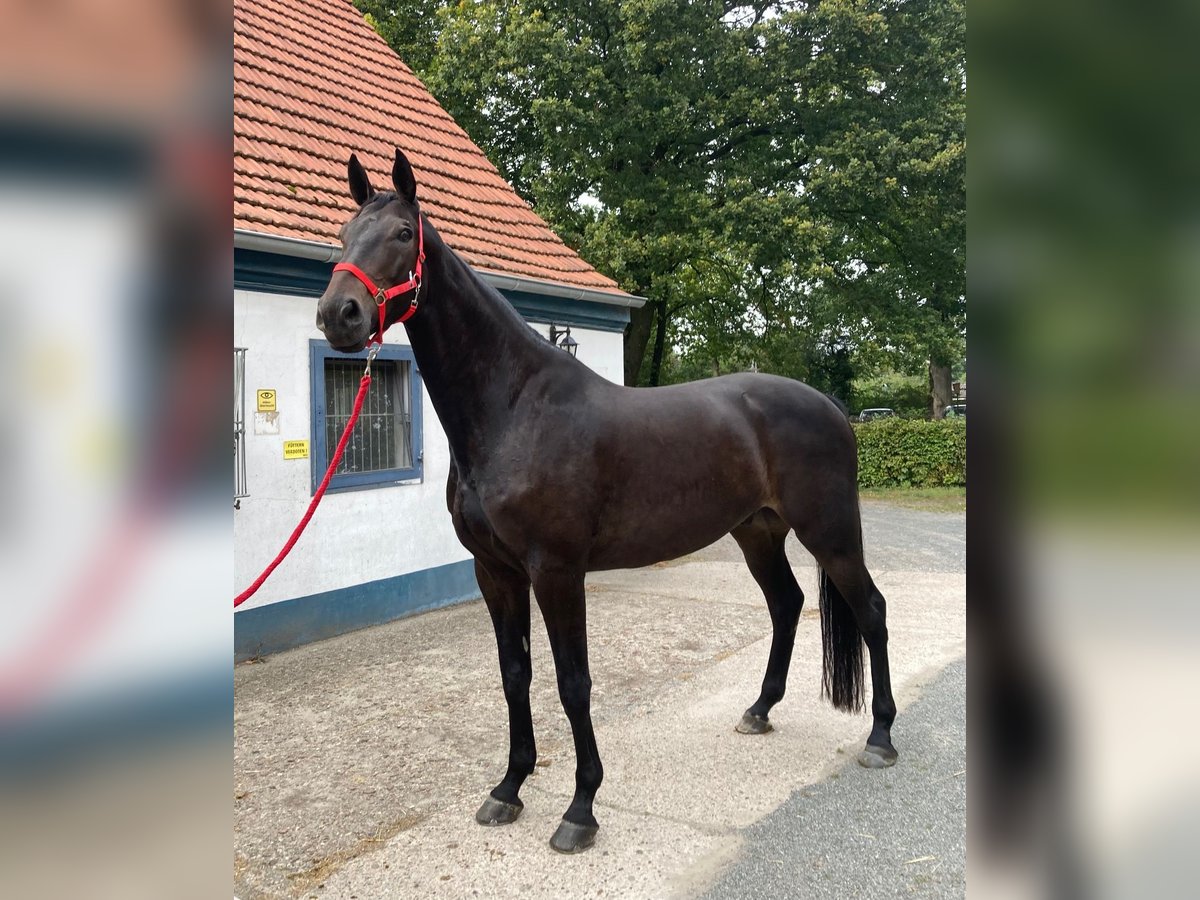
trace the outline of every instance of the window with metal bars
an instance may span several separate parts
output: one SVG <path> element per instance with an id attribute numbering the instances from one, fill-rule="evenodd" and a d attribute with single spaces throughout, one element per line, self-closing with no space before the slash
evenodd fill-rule
<path id="1" fill-rule="evenodd" d="M 330 491 L 380 486 L 422 479 L 420 379 L 410 348 L 394 345 L 383 347 L 372 366 L 372 380 L 359 417 L 331 483 Z M 352 410 L 365 364 L 365 352 L 349 356 L 333 351 L 323 341 L 311 343 L 313 407 L 313 491 L 321 480 Z"/>

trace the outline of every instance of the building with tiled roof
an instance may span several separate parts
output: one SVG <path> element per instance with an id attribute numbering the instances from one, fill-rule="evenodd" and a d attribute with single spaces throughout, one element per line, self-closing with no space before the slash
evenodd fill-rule
<path id="1" fill-rule="evenodd" d="M 337 247 L 338 229 L 355 210 L 346 188 L 346 159 L 356 152 L 377 184 L 388 184 L 394 145 L 400 145 L 412 163 L 418 179 L 422 208 L 448 244 L 479 272 L 546 285 L 560 285 L 580 296 L 611 294 L 613 303 L 628 305 L 627 295 L 565 245 L 506 182 L 490 161 L 347 0 L 236 0 L 234 48 L 234 222 L 238 235 L 264 234 Z"/>
<path id="2" fill-rule="evenodd" d="M 248 584 L 274 555 L 302 514 L 325 468 L 358 384 L 362 362 L 331 350 L 315 326 L 315 308 L 340 254 L 337 232 L 356 210 L 346 183 L 346 159 L 355 152 L 378 186 L 389 184 L 394 147 L 400 146 L 415 167 L 421 208 L 445 240 L 543 334 L 570 328 L 579 359 L 616 383 L 623 379 L 622 337 L 631 306 L 641 305 L 567 247 L 501 177 L 496 169 L 348 0 L 235 0 L 234 97 L 235 562 L 237 585 Z M 235 652 L 243 659 L 478 595 L 470 556 L 457 540 L 444 502 L 449 450 L 408 345 L 404 326 L 389 329 L 363 413 L 329 493 L 294 551 L 235 617 Z"/>

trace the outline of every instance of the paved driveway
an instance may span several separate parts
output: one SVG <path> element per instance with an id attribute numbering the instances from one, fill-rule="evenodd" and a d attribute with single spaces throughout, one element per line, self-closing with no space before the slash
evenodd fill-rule
<path id="1" fill-rule="evenodd" d="M 893 682 L 901 712 L 893 733 L 901 758 L 897 768 L 878 773 L 846 764 L 869 730 L 869 716 L 845 716 L 819 700 L 820 640 L 813 562 L 797 544 L 788 553 L 809 602 L 801 619 L 787 696 L 772 714 L 776 732 L 756 737 L 737 734 L 732 727 L 757 694 L 769 648 L 770 624 L 764 603 L 730 538 L 684 560 L 645 569 L 596 574 L 588 580 L 594 721 L 606 777 L 595 808 L 602 827 L 595 847 L 579 857 L 559 857 L 546 844 L 572 794 L 574 761 L 569 729 L 559 705 L 545 632 L 535 620 L 533 707 L 540 763 L 523 792 L 527 810 L 515 825 L 492 830 L 475 825 L 472 813 L 507 764 L 507 724 L 489 618 L 478 602 L 354 633 L 238 667 L 235 678 L 235 891 L 239 897 L 399 898 L 406 897 L 647 897 L 742 896 L 769 883 L 764 864 L 788 877 L 762 896 L 848 897 L 860 890 L 909 896 L 962 894 L 961 756 L 964 678 L 940 673 L 965 655 L 965 516 L 922 512 L 869 503 L 863 506 L 868 562 L 889 604 Z M 848 833 L 879 821 L 878 844 Z M 819 878 L 799 878 L 820 857 Z M 908 707 L 932 684 L 925 706 Z M 870 878 L 850 879 L 854 868 L 869 870 Z M 937 830 L 938 841 L 911 838 Z"/>
<path id="2" fill-rule="evenodd" d="M 795 792 L 783 805 L 746 830 L 738 859 L 723 871 L 704 900 L 774 900 L 785 897 L 860 898 L 961 897 L 965 896 L 966 758 L 965 695 L 965 661 L 954 662 L 923 690 L 921 697 L 907 709 L 905 723 L 905 764 L 873 776 L 850 761 L 826 780 Z"/>

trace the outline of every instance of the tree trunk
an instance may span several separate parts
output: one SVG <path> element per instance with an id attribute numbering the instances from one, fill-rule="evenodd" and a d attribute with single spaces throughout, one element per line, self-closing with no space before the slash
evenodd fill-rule
<path id="1" fill-rule="evenodd" d="M 661 370 L 665 346 L 665 335 L 667 320 L 667 305 L 665 300 L 658 303 L 658 313 L 656 318 L 655 339 L 649 375 L 649 386 L 658 386 L 660 382 Z"/>
<path id="2" fill-rule="evenodd" d="M 946 406 L 950 404 L 952 398 L 951 391 L 951 367 L 947 364 L 943 364 L 936 357 L 931 359 L 929 366 L 929 386 L 931 409 L 931 419 L 943 419 Z"/>
<path id="3" fill-rule="evenodd" d="M 647 302 L 643 307 L 630 309 L 630 322 L 625 331 L 624 340 L 624 383 L 628 386 L 637 386 L 640 371 L 653 326 L 655 310 L 654 304 Z"/>

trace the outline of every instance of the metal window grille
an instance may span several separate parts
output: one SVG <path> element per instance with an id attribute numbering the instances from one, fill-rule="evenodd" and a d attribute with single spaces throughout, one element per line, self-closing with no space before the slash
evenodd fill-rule
<path id="1" fill-rule="evenodd" d="M 245 348 L 234 348 L 234 414 L 235 500 L 248 496 L 245 439 L 246 435 L 245 396 Z"/>
<path id="2" fill-rule="evenodd" d="M 413 467 L 413 436 L 411 403 L 411 363 L 407 361 L 376 360 L 373 366 L 372 379 L 361 413 L 337 470 L 338 474 L 359 473 Z M 327 451 L 331 456 L 352 410 L 362 374 L 362 362 L 326 358 L 324 366 L 325 390 L 325 433 Z"/>

